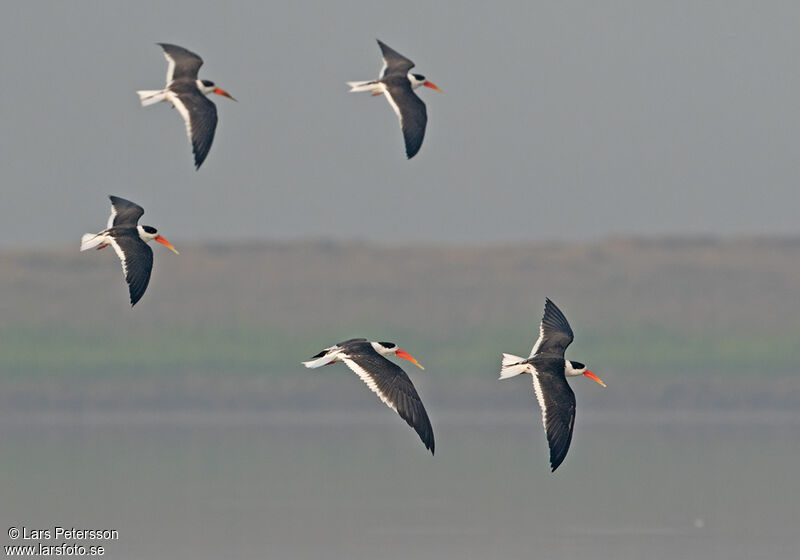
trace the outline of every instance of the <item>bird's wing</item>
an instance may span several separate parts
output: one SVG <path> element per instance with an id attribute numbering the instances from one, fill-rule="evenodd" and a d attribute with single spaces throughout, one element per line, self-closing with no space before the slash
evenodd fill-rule
<path id="1" fill-rule="evenodd" d="M 418 153 L 424 138 L 427 121 L 426 105 L 412 90 L 409 80 L 405 77 L 394 79 L 387 79 L 381 82 L 386 97 L 398 117 L 404 138 L 407 157 L 411 158 Z"/>
<path id="2" fill-rule="evenodd" d="M 574 426 L 576 403 L 574 393 L 566 380 L 563 370 L 563 359 L 544 358 L 540 359 L 532 359 L 534 392 L 541 408 L 543 425 L 547 438 L 550 451 L 550 462 L 552 471 L 556 470 L 566 456 L 570 446 Z"/>
<path id="3" fill-rule="evenodd" d="M 163 43 L 158 43 L 164 51 L 164 55 L 168 62 L 168 67 L 166 81 L 168 86 L 174 79 L 189 78 L 193 81 L 197 79 L 199 70 L 204 61 L 196 54 L 182 47 L 176 45 Z"/>
<path id="4" fill-rule="evenodd" d="M 414 62 L 399 53 L 379 40 L 377 40 L 382 52 L 383 64 L 379 78 L 384 78 L 385 76 L 396 75 L 406 76 L 410 69 L 414 67 Z"/>
<path id="5" fill-rule="evenodd" d="M 185 121 L 187 134 L 192 144 L 196 168 L 199 168 L 209 153 L 213 140 L 218 119 L 216 105 L 197 89 L 193 89 L 179 92 L 169 91 L 167 97 L 179 112 Z"/>
<path id="6" fill-rule="evenodd" d="M 135 305 L 141 298 L 147 289 L 153 265 L 153 251 L 139 236 L 137 231 L 133 229 L 127 234 L 109 236 L 110 243 L 120 258 L 125 279 L 129 287 L 131 306 Z"/>
<path id="7" fill-rule="evenodd" d="M 142 207 L 128 200 L 112 195 L 110 197 L 112 207 L 110 216 L 107 224 L 107 228 L 118 226 L 136 226 L 144 211 Z"/>
<path id="8" fill-rule="evenodd" d="M 572 342 L 574 337 L 573 332 L 566 318 L 559 308 L 549 299 L 546 299 L 544 314 L 540 326 L 540 332 L 539 337 L 532 350 L 531 357 L 538 353 L 547 354 L 554 354 L 563 356 L 566 349 Z"/>
<path id="9" fill-rule="evenodd" d="M 406 373 L 398 366 L 373 350 L 370 345 L 369 350 L 365 348 L 357 351 L 350 349 L 342 357 L 346 365 L 359 376 L 372 391 L 388 406 L 394 410 L 416 431 L 426 448 L 434 453 L 434 434 L 428 416 L 421 400 L 415 388 Z"/>

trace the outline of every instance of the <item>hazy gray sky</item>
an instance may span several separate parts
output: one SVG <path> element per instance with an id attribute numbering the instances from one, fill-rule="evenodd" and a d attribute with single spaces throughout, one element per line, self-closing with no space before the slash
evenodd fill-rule
<path id="1" fill-rule="evenodd" d="M 800 174 L 800 71 L 800 4 L 793 2 L 614 2 L 356 1 L 191 2 L 4 2 L 0 8 L 0 56 L 4 87 L 2 98 L 0 244 L 78 244 L 81 232 L 101 229 L 108 216 L 108 193 L 132 199 L 146 207 L 145 220 L 175 242 L 272 238 L 321 237 L 391 241 L 491 242 L 659 233 L 797 233 Z M 214 96 L 221 115 L 215 143 L 204 166 L 196 173 L 180 116 L 166 105 L 140 108 L 135 90 L 163 88 L 166 63 L 156 42 L 173 42 L 199 53 L 206 62 L 200 73 L 237 97 L 239 104 Z M 345 81 L 375 78 L 381 65 L 377 37 L 416 62 L 418 69 L 446 92 L 420 91 L 430 113 L 427 135 L 419 156 L 406 162 L 396 117 L 384 99 L 348 93 Z"/>

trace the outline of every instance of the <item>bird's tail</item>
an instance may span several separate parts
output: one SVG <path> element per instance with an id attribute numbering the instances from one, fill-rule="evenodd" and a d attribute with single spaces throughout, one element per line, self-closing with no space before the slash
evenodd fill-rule
<path id="1" fill-rule="evenodd" d="M 499 379 L 504 379 L 516 376 L 528 372 L 528 364 L 524 363 L 526 358 L 504 353 L 503 356 L 501 370 Z"/>
<path id="2" fill-rule="evenodd" d="M 85 251 L 93 248 L 103 243 L 104 237 L 99 234 L 85 233 L 82 237 L 81 242 L 80 251 Z"/>
<path id="3" fill-rule="evenodd" d="M 383 92 L 382 87 L 379 82 L 375 81 L 354 81 L 350 82 L 347 82 L 347 85 L 351 87 L 350 92 L 362 92 L 366 91 L 375 92 Z"/>
<path id="4" fill-rule="evenodd" d="M 164 90 L 141 90 L 136 92 L 139 96 L 142 106 L 147 106 L 166 100 L 166 94 Z"/>
<path id="5" fill-rule="evenodd" d="M 334 353 L 330 353 L 328 348 L 315 356 L 310 360 L 302 362 L 305 367 L 313 369 L 321 367 L 329 364 L 336 360 L 336 356 Z"/>

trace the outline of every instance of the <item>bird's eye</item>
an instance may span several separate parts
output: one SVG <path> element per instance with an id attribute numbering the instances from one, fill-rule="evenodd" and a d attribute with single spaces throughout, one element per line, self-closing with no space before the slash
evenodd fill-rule
<path id="1" fill-rule="evenodd" d="M 151 226 L 143 226 L 144 231 L 150 234 L 156 234 L 157 232 L 156 228 L 155 228 Z"/>
<path id="2" fill-rule="evenodd" d="M 207 87 L 212 87 L 215 85 L 212 81 L 208 80 L 202 80 L 202 83 Z"/>
<path id="3" fill-rule="evenodd" d="M 418 74 L 414 74 L 414 77 L 419 81 L 424 81 L 425 79 L 426 78 L 422 75 Z"/>
<path id="4" fill-rule="evenodd" d="M 396 344 L 389 342 L 382 342 L 382 341 L 378 343 L 381 344 L 384 348 L 389 349 L 396 347 Z"/>

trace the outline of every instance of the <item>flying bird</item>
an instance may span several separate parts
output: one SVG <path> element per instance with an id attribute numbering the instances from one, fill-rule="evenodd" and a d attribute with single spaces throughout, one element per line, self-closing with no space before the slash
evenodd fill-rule
<path id="1" fill-rule="evenodd" d="M 416 431 L 425 447 L 434 453 L 434 434 L 424 406 L 414 386 L 406 373 L 394 363 L 388 360 L 385 356 L 395 356 L 408 360 L 423 369 L 416 359 L 392 342 L 371 342 L 364 338 L 357 338 L 348 340 L 327 348 L 303 363 L 308 368 L 317 368 L 337 362 L 343 362 L 364 381 L 369 388 L 388 406 L 396 412 Z"/>
<path id="2" fill-rule="evenodd" d="M 120 258 L 125 279 L 129 287 L 131 306 L 135 305 L 142 297 L 149 283 L 153 264 L 153 252 L 147 243 L 153 240 L 166 246 L 178 255 L 178 252 L 171 243 L 161 236 L 154 227 L 138 225 L 138 221 L 144 213 L 144 208 L 130 201 L 113 195 L 109 197 L 113 208 L 106 229 L 96 234 L 87 233 L 82 236 L 80 251 L 85 251 L 95 247 L 99 250 L 111 245 Z"/>
<path id="3" fill-rule="evenodd" d="M 166 86 L 164 90 L 137 90 L 142 106 L 147 106 L 167 100 L 179 111 L 185 122 L 188 136 L 193 148 L 196 170 L 200 167 L 209 153 L 213 140 L 218 119 L 216 105 L 206 97 L 210 92 L 236 101 L 230 94 L 215 85 L 211 80 L 198 80 L 198 71 L 204 62 L 198 55 L 180 46 L 163 43 L 158 43 L 162 48 L 168 63 Z"/>
<path id="4" fill-rule="evenodd" d="M 376 95 L 384 94 L 397 115 L 399 119 L 404 138 L 407 158 L 411 158 L 417 154 L 423 142 L 427 120 L 426 104 L 412 91 L 423 86 L 442 92 L 439 88 L 420 74 L 416 74 L 409 72 L 416 64 L 379 40 L 377 40 L 382 52 L 383 64 L 379 79 L 371 81 L 347 82 L 353 92 L 369 91 Z"/>
<path id="5" fill-rule="evenodd" d="M 570 446 L 574 425 L 576 405 L 575 396 L 565 378 L 582 375 L 595 381 L 605 387 L 605 383 L 581 363 L 565 359 L 565 350 L 573 341 L 573 332 L 563 313 L 550 299 L 546 299 L 543 319 L 540 324 L 539 336 L 527 359 L 509 354 L 503 354 L 500 379 L 505 379 L 524 373 L 532 374 L 534 391 L 542 411 L 542 419 L 550 450 L 550 462 L 552 471 L 556 470 L 563 461 Z"/>

